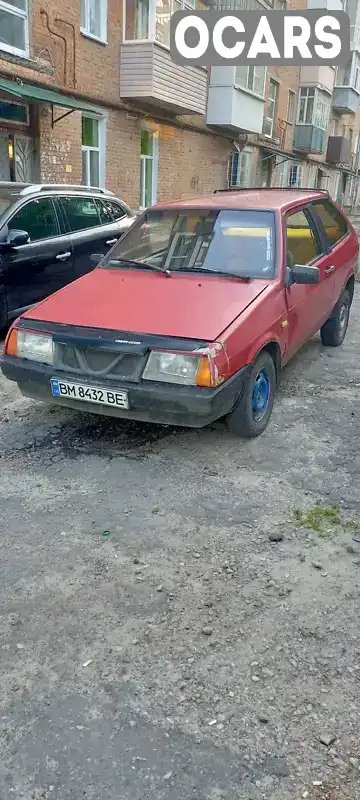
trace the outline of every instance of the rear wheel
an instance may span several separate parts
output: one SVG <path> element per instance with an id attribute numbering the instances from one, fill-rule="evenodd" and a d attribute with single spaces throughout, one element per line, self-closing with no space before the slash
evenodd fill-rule
<path id="1" fill-rule="evenodd" d="M 335 308 L 332 316 L 323 326 L 320 331 L 322 344 L 326 346 L 337 347 L 341 345 L 344 341 L 348 326 L 351 302 L 350 295 L 347 289 L 345 289 Z"/>
<path id="2" fill-rule="evenodd" d="M 267 426 L 272 412 L 275 396 L 277 380 L 274 362 L 270 355 L 267 351 L 262 351 L 250 368 L 243 389 L 241 396 L 234 408 L 227 416 L 227 424 L 230 431 L 236 435 L 247 438 L 252 438 L 261 434 Z"/>

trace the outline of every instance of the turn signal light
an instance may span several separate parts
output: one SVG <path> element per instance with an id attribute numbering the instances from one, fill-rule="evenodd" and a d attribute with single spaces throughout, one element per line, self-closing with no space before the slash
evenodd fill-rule
<path id="1" fill-rule="evenodd" d="M 202 387 L 210 387 L 213 385 L 213 381 L 212 376 L 209 359 L 209 358 L 205 356 L 201 359 L 197 373 L 196 380 L 196 385 Z"/>
<path id="2" fill-rule="evenodd" d="M 15 356 L 17 355 L 17 329 L 11 328 L 9 332 L 7 337 L 5 343 L 4 351 L 6 355 Z"/>

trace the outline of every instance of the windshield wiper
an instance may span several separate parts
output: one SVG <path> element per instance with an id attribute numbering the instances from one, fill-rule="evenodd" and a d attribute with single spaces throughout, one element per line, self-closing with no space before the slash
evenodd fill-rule
<path id="1" fill-rule="evenodd" d="M 171 276 L 171 272 L 167 269 L 166 270 L 156 265 L 129 259 L 111 259 L 105 263 L 103 267 L 121 265 L 138 268 L 149 269 L 163 273 L 169 277 Z"/>
<path id="2" fill-rule="evenodd" d="M 252 279 L 252 277 L 247 275 L 233 272 L 219 270 L 215 270 L 204 268 L 182 267 L 172 271 L 175 272 L 189 272 L 197 274 L 205 273 L 211 275 L 220 275 L 226 277 L 237 278 L 249 283 Z"/>

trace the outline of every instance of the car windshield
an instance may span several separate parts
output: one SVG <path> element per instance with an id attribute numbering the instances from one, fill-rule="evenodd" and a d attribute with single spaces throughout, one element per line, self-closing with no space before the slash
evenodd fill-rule
<path id="1" fill-rule="evenodd" d="M 0 196 L 0 216 L 9 208 L 13 201 L 13 199 L 9 197 L 4 196 Z"/>
<path id="2" fill-rule="evenodd" d="M 251 278 L 273 278 L 275 273 L 274 212 L 251 210 L 229 210 L 149 209 L 119 242 L 118 246 L 113 249 L 109 258 L 105 257 L 101 265 L 104 268 L 125 268 L 127 261 L 133 267 L 143 267 L 173 271 L 211 272 Z"/>

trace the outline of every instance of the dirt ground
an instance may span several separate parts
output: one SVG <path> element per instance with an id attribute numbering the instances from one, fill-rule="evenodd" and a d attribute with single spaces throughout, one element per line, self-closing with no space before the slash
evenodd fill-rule
<path id="1" fill-rule="evenodd" d="M 358 284 L 345 346 L 337 350 L 324 350 L 316 337 L 286 369 L 270 426 L 261 438 L 248 442 L 232 437 L 221 424 L 199 431 L 126 424 L 38 404 L 22 398 L 15 385 L 0 377 L 0 502 L 2 526 L 0 588 L 0 800 L 190 800 L 356 800 L 360 799 L 360 661 L 359 616 L 360 549 L 352 537 L 360 524 L 359 487 L 360 288 Z"/>

